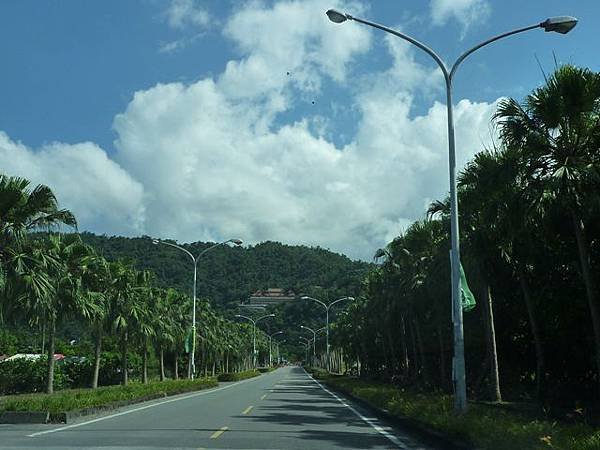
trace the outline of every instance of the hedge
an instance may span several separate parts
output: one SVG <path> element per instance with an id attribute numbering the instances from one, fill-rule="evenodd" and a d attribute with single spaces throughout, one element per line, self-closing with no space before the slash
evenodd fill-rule
<path id="1" fill-rule="evenodd" d="M 224 382 L 229 381 L 238 381 L 258 376 L 260 375 L 260 372 L 256 370 L 247 370 L 249 371 L 237 372 L 222 373 L 218 375 L 218 381 Z"/>
<path id="2" fill-rule="evenodd" d="M 39 411 L 57 413 L 104 406 L 119 405 L 136 401 L 143 401 L 155 398 L 199 390 L 217 386 L 217 381 L 213 378 L 201 378 L 194 380 L 170 380 L 145 384 L 135 382 L 124 386 L 108 386 L 95 389 L 85 389 L 65 390 L 49 394 L 28 394 L 8 396 L 0 399 L 0 411 Z"/>

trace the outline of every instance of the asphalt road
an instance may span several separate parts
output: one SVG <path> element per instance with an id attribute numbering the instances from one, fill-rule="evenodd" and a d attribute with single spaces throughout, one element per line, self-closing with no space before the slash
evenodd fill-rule
<path id="1" fill-rule="evenodd" d="M 295 450 L 314 449 L 368 449 L 377 450 L 397 448 L 416 450 L 431 450 L 405 433 L 376 419 L 368 412 L 329 391 L 311 378 L 300 367 L 285 367 L 259 377 L 209 390 L 136 405 L 102 416 L 89 417 L 69 425 L 0 425 L 0 449 L 7 449 L 140 449 L 291 449 Z"/>

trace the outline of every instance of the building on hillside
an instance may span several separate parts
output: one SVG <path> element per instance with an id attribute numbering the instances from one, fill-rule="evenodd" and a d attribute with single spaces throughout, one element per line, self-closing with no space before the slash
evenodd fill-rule
<path id="1" fill-rule="evenodd" d="M 294 300 L 296 298 L 296 294 L 293 291 L 280 288 L 269 288 L 265 290 L 259 290 L 255 292 L 249 297 L 248 304 L 253 305 L 263 305 L 267 306 L 279 304 Z"/>

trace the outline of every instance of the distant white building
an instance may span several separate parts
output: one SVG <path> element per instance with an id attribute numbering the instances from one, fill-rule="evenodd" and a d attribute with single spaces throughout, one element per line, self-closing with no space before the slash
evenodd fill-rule
<path id="1" fill-rule="evenodd" d="M 259 290 L 253 293 L 249 298 L 248 304 L 253 305 L 267 305 L 265 306 L 275 305 L 295 300 L 296 295 L 293 291 L 289 290 L 287 291 L 281 288 L 269 288 L 265 290 Z"/>

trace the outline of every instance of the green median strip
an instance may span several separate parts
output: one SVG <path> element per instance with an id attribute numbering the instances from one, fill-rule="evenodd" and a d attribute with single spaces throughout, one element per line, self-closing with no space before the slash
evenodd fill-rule
<path id="1" fill-rule="evenodd" d="M 422 426 L 472 444 L 476 448 L 484 450 L 504 450 L 508 449 L 531 450 L 545 449 L 562 450 L 600 450 L 600 430 L 584 424 L 570 424 L 536 418 L 497 406 L 478 404 L 471 404 L 467 413 L 460 417 L 453 413 L 452 396 L 441 394 L 412 392 L 384 384 L 343 377 L 327 377 L 324 383 L 338 390 L 349 394 L 389 413 L 400 418 L 411 419 Z"/>
<path id="2" fill-rule="evenodd" d="M 228 373 L 223 373 L 218 375 L 217 379 L 221 382 L 232 381 L 238 381 L 254 377 L 261 375 L 261 372 L 254 370 L 248 370 L 248 371 Z"/>
<path id="3" fill-rule="evenodd" d="M 0 399 L 0 415 L 7 415 L 12 412 L 49 412 L 51 421 L 64 421 L 66 413 L 79 412 L 83 415 L 95 412 L 102 409 L 108 409 L 158 398 L 215 387 L 219 384 L 215 378 L 202 378 L 194 380 L 171 380 L 146 384 L 138 383 L 131 383 L 126 386 L 110 386 L 91 389 L 61 390 L 52 394 L 38 393 L 6 396 Z"/>

